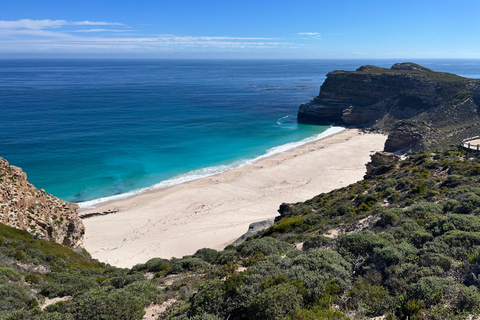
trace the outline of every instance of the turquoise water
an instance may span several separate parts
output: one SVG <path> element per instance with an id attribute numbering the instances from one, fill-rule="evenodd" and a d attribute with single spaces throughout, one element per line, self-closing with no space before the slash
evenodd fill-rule
<path id="1" fill-rule="evenodd" d="M 0 155 L 12 164 L 23 168 L 31 182 L 50 193 L 69 201 L 81 202 L 125 193 L 155 185 L 161 187 L 219 172 L 251 162 L 255 158 L 282 151 L 296 145 L 303 139 L 314 139 L 329 127 L 296 124 L 297 107 L 317 95 L 326 73 L 335 69 L 353 70 L 364 64 L 375 64 L 389 68 L 396 60 L 286 60 L 280 61 L 222 60 L 218 61 L 202 60 L 0 60 L 0 129 Z M 415 61 L 433 69 L 458 73 L 465 76 L 480 77 L 480 62 L 476 60 L 433 60 L 429 61 Z"/>

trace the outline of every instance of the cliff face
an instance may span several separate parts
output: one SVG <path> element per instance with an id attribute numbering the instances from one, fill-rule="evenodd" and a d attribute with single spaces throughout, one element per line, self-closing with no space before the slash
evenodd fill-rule
<path id="1" fill-rule="evenodd" d="M 334 71 L 327 74 L 327 78 L 321 88 L 319 95 L 309 103 L 299 106 L 298 121 L 302 123 L 333 124 L 362 127 L 369 127 L 389 134 L 384 151 L 411 150 L 417 151 L 458 142 L 467 137 L 478 135 L 480 96 L 480 80 L 464 78 L 450 73 L 436 72 L 412 63 L 399 63 L 388 69 L 372 66 L 363 66 L 355 71 Z"/>
<path id="2" fill-rule="evenodd" d="M 0 223 L 16 228 L 24 230 L 41 238 L 46 240 L 50 240 L 72 248 L 76 248 L 82 245 L 83 236 L 85 231 L 82 221 L 78 216 L 78 205 L 64 201 L 49 194 L 43 190 L 39 190 L 33 185 L 27 181 L 26 173 L 19 168 L 11 165 L 4 159 L 0 157 Z"/>

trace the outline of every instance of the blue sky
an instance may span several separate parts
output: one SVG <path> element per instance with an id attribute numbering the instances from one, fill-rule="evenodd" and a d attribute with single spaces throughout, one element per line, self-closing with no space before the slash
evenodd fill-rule
<path id="1" fill-rule="evenodd" d="M 80 1 L 56 0 L 0 0 L 0 57 L 109 57 L 134 58 L 480 58 L 480 0 L 437 1 L 407 0 L 360 1 L 284 0 L 269 1 L 231 0 L 214 1 L 154 0 L 84 0 Z"/>

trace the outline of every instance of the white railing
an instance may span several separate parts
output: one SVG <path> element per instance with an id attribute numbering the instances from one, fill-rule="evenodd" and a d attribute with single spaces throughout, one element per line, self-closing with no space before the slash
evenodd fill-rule
<path id="1" fill-rule="evenodd" d="M 475 139 L 480 139 L 480 136 L 476 136 L 474 137 L 470 137 L 463 140 L 462 140 L 461 144 L 464 148 L 471 149 L 479 151 L 480 149 L 480 144 L 473 144 L 469 141 L 477 140 Z"/>

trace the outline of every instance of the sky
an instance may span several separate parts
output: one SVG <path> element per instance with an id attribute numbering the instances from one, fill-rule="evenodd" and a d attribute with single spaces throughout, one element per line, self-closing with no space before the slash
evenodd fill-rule
<path id="1" fill-rule="evenodd" d="M 83 0 L 79 1 L 57 0 L 0 0 L 0 58 L 49 58 L 53 57 L 76 58 L 234 58 L 276 59 L 281 58 L 309 59 L 332 58 L 480 58 L 480 1 L 476 0 L 427 0 L 405 1 L 390 0 L 374 1 L 362 0 L 315 0 L 265 0 L 191 0 Z"/>

